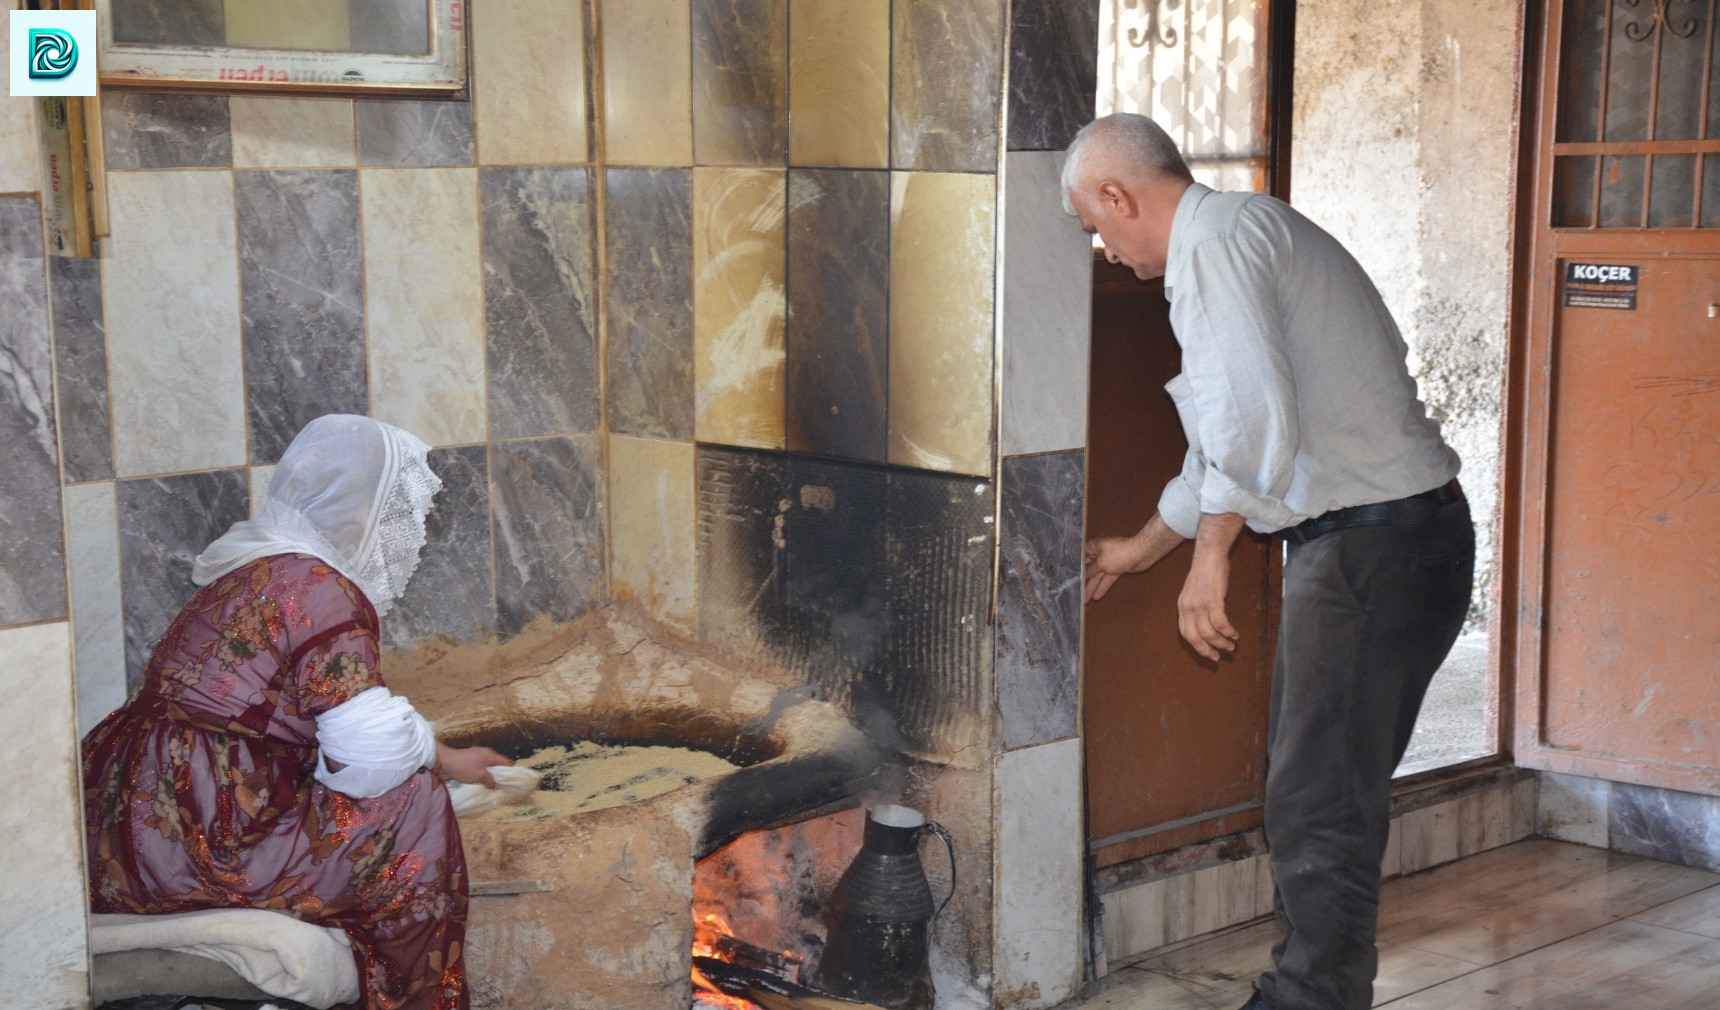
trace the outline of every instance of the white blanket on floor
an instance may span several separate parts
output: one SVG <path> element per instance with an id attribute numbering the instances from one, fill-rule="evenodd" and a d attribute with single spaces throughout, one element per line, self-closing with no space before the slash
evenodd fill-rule
<path id="1" fill-rule="evenodd" d="M 221 962 L 266 993 L 322 1009 L 357 1000 L 361 996 L 355 961 L 345 933 L 338 929 L 315 926 L 282 913 L 258 909 L 236 908 L 161 915 L 92 914 L 90 918 L 91 954 L 141 949 L 167 949 L 207 957 Z"/>

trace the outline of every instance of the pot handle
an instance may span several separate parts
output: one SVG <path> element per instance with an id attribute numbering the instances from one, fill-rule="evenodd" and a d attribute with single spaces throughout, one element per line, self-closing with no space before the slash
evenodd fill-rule
<path id="1" fill-rule="evenodd" d="M 949 856 L 951 877 L 950 886 L 950 892 L 934 913 L 933 918 L 941 914 L 953 898 L 956 891 L 956 861 L 954 853 L 953 838 L 951 834 L 944 826 L 933 820 L 928 820 L 923 829 L 938 836 L 944 843 Z"/>

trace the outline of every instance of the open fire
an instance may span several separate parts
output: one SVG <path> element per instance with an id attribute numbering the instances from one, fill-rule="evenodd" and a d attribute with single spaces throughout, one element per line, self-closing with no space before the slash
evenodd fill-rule
<path id="1" fill-rule="evenodd" d="M 758 1004 L 741 996 L 729 993 L 705 972 L 716 974 L 733 989 L 745 985 L 746 976 L 740 973 L 728 974 L 710 963 L 718 962 L 757 972 L 766 972 L 793 983 L 800 983 L 804 960 L 790 950 L 774 952 L 756 946 L 736 937 L 726 918 L 719 913 L 708 912 L 698 918 L 692 952 L 694 960 L 691 972 L 696 1008 L 718 1008 L 722 1010 L 761 1010 Z"/>

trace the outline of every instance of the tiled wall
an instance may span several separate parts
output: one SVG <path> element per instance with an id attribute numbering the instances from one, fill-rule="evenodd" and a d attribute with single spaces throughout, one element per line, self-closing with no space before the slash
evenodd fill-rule
<path id="1" fill-rule="evenodd" d="M 1111 887 L 1103 896 L 1104 955 L 1112 966 L 1127 963 L 1157 948 L 1272 914 L 1274 885 L 1269 855 L 1263 850 L 1242 858 L 1215 858 L 1127 882 L 1101 882 L 1101 888 Z M 1414 873 L 1535 835 L 1538 779 L 1530 772 L 1509 772 L 1460 795 L 1426 801 L 1408 797 L 1393 818 L 1381 869 L 1383 879 Z"/>
<path id="2" fill-rule="evenodd" d="M 1538 832 L 1544 836 L 1720 872 L 1720 797 L 1718 797 L 1541 771 Z"/>

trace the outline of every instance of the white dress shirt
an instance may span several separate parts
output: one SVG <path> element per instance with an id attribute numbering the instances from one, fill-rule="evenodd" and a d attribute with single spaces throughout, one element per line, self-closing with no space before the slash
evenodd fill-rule
<path id="1" fill-rule="evenodd" d="M 1335 508 L 1387 501 L 1438 488 L 1456 476 L 1461 462 L 1428 415 L 1406 366 L 1407 346 L 1376 289 L 1356 260 L 1330 235 L 1281 201 L 1253 193 L 1219 193 L 1196 183 L 1183 195 L 1173 220 L 1164 281 L 1173 329 L 1183 351 L 1183 371 L 1166 386 L 1176 404 L 1189 446 L 1183 469 L 1164 489 L 1158 511 L 1173 531 L 1192 539 L 1202 513 L 1239 513 L 1256 532 L 1272 533 Z"/>

